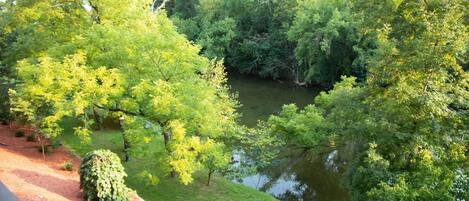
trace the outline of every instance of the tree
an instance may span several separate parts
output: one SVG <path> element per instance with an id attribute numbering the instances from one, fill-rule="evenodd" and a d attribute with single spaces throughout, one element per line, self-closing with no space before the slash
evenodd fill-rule
<path id="1" fill-rule="evenodd" d="M 282 78 L 291 76 L 292 68 L 295 64 L 293 52 L 293 45 L 287 39 L 286 31 L 289 27 L 293 18 L 296 1 L 277 0 L 271 1 L 240 1 L 227 0 L 223 1 L 217 0 L 202 0 L 200 1 L 193 1 L 175 2 L 170 8 L 172 18 L 175 22 L 179 30 L 185 34 L 192 40 L 202 47 L 202 51 L 211 58 L 224 58 L 227 66 L 238 71 L 245 73 L 253 73 L 265 77 Z"/>
<path id="2" fill-rule="evenodd" d="M 297 85 L 318 84 L 331 87 L 341 75 L 355 75 L 363 82 L 366 75 L 366 67 L 361 60 L 356 60 L 358 55 L 363 53 L 371 45 L 366 41 L 362 41 L 358 35 L 356 18 L 352 17 L 351 3 L 346 1 L 328 1 L 306 0 L 295 1 L 287 0 L 270 0 L 266 1 L 256 0 L 250 1 L 214 0 L 174 2 L 170 8 L 172 17 L 181 32 L 185 33 L 188 37 L 202 47 L 204 53 L 211 58 L 224 58 L 228 67 L 243 73 L 256 74 L 263 77 L 270 77 L 274 79 L 287 79 L 295 81 Z"/>
<path id="3" fill-rule="evenodd" d="M 351 183 L 355 198 L 360 199 L 364 198 L 386 200 L 404 199 L 431 200 L 437 199 L 448 200 L 459 199 L 451 190 L 455 183 L 456 172 L 462 170 L 467 173 L 468 164 L 464 161 L 467 155 L 467 121 L 467 100 L 467 89 L 463 83 L 467 83 L 467 74 L 458 63 L 457 58 L 466 51 L 468 33 L 464 18 L 467 8 L 462 1 L 404 1 L 396 2 L 386 1 L 371 7 L 366 1 L 357 1 L 356 6 L 368 21 L 362 26 L 362 32 L 375 36 L 379 46 L 373 52 L 373 57 L 368 61 L 369 71 L 368 82 L 369 96 L 365 101 L 373 109 L 372 114 L 377 120 L 379 130 L 367 138 L 368 142 L 374 142 L 367 146 L 369 154 L 362 156 Z"/>
<path id="4" fill-rule="evenodd" d="M 123 135 L 133 139 L 147 137 L 148 132 L 157 132 L 152 130 L 138 129 L 132 132 L 126 129 L 135 129 L 140 122 L 140 128 L 145 128 L 147 124 L 161 128 L 170 159 L 167 165 L 179 174 L 182 181 L 186 184 L 192 180 L 191 175 L 197 168 L 192 168 L 192 163 L 179 163 L 180 160 L 192 161 L 196 151 L 186 150 L 190 154 L 176 155 L 176 147 L 190 147 L 196 138 L 218 140 L 222 136 L 231 134 L 236 124 L 234 120 L 237 116 L 234 109 L 236 103 L 227 91 L 224 68 L 220 63 L 212 62 L 198 54 L 200 50 L 191 44 L 183 35 L 178 34 L 164 12 L 152 13 L 148 8 L 149 2 L 137 0 L 116 1 L 90 1 L 88 6 L 81 5 L 81 1 L 69 2 L 71 7 L 76 7 L 75 13 L 81 21 L 65 21 L 52 18 L 57 13 L 45 12 L 57 2 L 46 0 L 39 0 L 26 5 L 18 4 L 17 10 L 38 9 L 36 17 L 25 21 L 25 26 L 34 22 L 34 26 L 27 28 L 35 32 L 36 27 L 45 26 L 49 23 L 72 30 L 78 22 L 87 24 L 71 33 L 63 32 L 67 36 L 58 36 L 69 40 L 58 41 L 43 49 L 41 56 L 30 54 L 18 64 L 18 76 L 23 83 L 11 92 L 14 111 L 25 116 L 50 138 L 61 134 L 60 120 L 66 117 L 79 118 L 81 122 L 74 132 L 87 139 L 90 132 L 90 127 L 95 121 L 89 117 L 96 109 L 101 114 L 115 118 L 124 116 L 123 128 L 125 133 L 132 133 L 133 135 Z M 175 137 L 176 130 L 184 130 L 182 139 Z M 68 12 L 67 7 L 57 7 L 58 12 Z M 39 38 L 26 38 L 31 41 Z"/>
<path id="5" fill-rule="evenodd" d="M 307 0 L 299 3 L 292 26 L 288 32 L 288 39 L 296 44 L 295 53 L 296 59 L 299 65 L 295 72 L 295 80 L 298 84 L 299 82 L 329 85 L 334 84 L 341 75 L 357 75 L 352 68 L 352 64 L 356 57 L 353 46 L 357 45 L 358 39 L 350 7 L 350 3 L 346 1 L 329 1 Z"/>
<path id="6" fill-rule="evenodd" d="M 230 154 L 224 150 L 226 148 L 222 145 L 224 144 L 217 143 L 212 140 L 208 139 L 203 145 L 201 148 L 200 155 L 200 160 L 201 162 L 208 171 L 207 183 L 207 187 L 211 185 L 211 181 L 212 175 L 215 171 L 219 170 L 223 170 L 225 168 L 229 165 Z"/>
<path id="7" fill-rule="evenodd" d="M 368 67 L 367 81 L 363 84 L 357 84 L 354 78 L 345 78 L 330 91 L 321 93 L 314 102 L 322 118 L 310 118 L 310 125 L 321 125 L 322 121 L 332 125 L 324 136 L 320 129 L 312 132 L 295 132 L 294 128 L 303 128 L 304 122 L 292 121 L 309 109 L 296 112 L 294 107 L 288 106 L 278 115 L 270 119 L 280 119 L 269 124 L 287 133 L 293 133 L 287 142 L 297 144 L 304 139 L 319 139 L 310 144 L 315 149 L 319 142 L 333 142 L 338 145 L 351 146 L 348 153 L 340 153 L 351 156 L 347 173 L 347 184 L 351 191 L 353 200 L 465 200 L 469 191 L 463 179 L 467 177 L 469 167 L 467 162 L 468 146 L 467 128 L 468 122 L 468 96 L 467 89 L 468 75 L 460 64 L 465 62 L 468 40 L 466 17 L 467 7 L 463 1 L 420 1 L 353 1 L 354 17 L 363 19 L 363 23 L 359 25 L 359 33 L 368 41 L 374 41 L 377 46 L 359 55 Z"/>

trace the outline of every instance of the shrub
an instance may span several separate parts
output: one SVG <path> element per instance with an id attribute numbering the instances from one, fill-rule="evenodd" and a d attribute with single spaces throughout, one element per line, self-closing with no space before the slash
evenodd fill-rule
<path id="1" fill-rule="evenodd" d="M 62 170 L 71 171 L 73 170 L 73 163 L 71 161 L 67 161 L 63 163 L 62 164 Z"/>
<path id="2" fill-rule="evenodd" d="M 131 190 L 125 186 L 124 179 L 127 175 L 125 172 L 120 160 L 118 156 L 109 150 L 96 150 L 89 153 L 84 157 L 80 167 L 80 186 L 83 190 L 85 195 L 85 199 L 89 201 L 93 200 L 108 201 L 125 201 L 129 200 L 128 195 L 127 195 Z"/>
<path id="3" fill-rule="evenodd" d="M 27 136 L 27 141 L 28 141 L 32 142 L 36 140 L 36 135 L 35 134 L 31 134 Z"/>
<path id="4" fill-rule="evenodd" d="M 25 135 L 24 131 L 16 131 L 15 134 L 16 137 L 21 137 L 25 136 Z"/>

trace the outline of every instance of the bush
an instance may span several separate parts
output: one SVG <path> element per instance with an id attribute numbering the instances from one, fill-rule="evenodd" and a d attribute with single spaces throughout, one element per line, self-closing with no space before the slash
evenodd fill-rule
<path id="1" fill-rule="evenodd" d="M 83 189 L 85 195 L 85 199 L 89 201 L 93 200 L 108 201 L 125 201 L 129 200 L 128 194 L 131 190 L 125 186 L 124 179 L 127 175 L 125 172 L 120 160 L 118 156 L 109 150 L 96 150 L 89 153 L 84 157 L 80 167 L 80 188 Z"/>
<path id="2" fill-rule="evenodd" d="M 32 142 L 36 140 L 36 135 L 35 134 L 31 134 L 27 136 L 27 141 L 28 141 Z"/>
<path id="3" fill-rule="evenodd" d="M 24 131 L 16 131 L 15 134 L 16 137 L 21 137 L 25 136 L 25 135 Z"/>
<path id="4" fill-rule="evenodd" d="M 73 169 L 73 163 L 69 161 L 67 161 L 62 164 L 62 169 L 68 171 L 72 171 Z"/>

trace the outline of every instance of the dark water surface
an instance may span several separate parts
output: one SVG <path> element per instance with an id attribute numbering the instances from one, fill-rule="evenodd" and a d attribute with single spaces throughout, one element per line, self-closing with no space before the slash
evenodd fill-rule
<path id="1" fill-rule="evenodd" d="M 243 184 L 271 194 L 280 200 L 291 201 L 345 201 L 349 200 L 347 192 L 342 186 L 335 162 L 338 152 L 334 151 L 322 156 L 313 156 L 301 154 L 293 154 L 292 158 L 286 158 L 278 159 L 273 166 L 262 172 L 242 178 L 239 182 Z M 228 83 L 231 86 L 231 90 L 239 94 L 239 101 L 243 105 L 239 110 L 243 115 L 241 119 L 242 123 L 250 127 L 255 127 L 257 120 L 265 120 L 272 114 L 280 111 L 283 104 L 294 103 L 301 108 L 312 102 L 314 98 L 322 89 L 301 88 L 271 80 L 266 80 L 247 75 L 242 75 L 230 73 Z"/>

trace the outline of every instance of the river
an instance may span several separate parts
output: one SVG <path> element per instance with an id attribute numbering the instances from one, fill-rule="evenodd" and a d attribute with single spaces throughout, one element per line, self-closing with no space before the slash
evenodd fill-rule
<path id="1" fill-rule="evenodd" d="M 340 174 L 334 161 L 337 155 L 336 150 L 322 156 L 311 156 L 311 154 L 294 154 L 288 158 L 278 158 L 273 165 L 265 170 L 254 175 L 250 175 L 240 179 L 237 182 L 269 193 L 282 201 L 345 201 L 349 200 L 348 193 L 341 184 Z M 243 124 L 250 127 L 254 127 L 258 120 L 266 120 L 270 115 L 280 111 L 281 107 L 285 104 L 294 103 L 301 108 L 311 103 L 316 95 L 322 90 L 318 88 L 303 88 L 294 86 L 276 81 L 258 78 L 253 76 L 230 73 L 228 77 L 228 83 L 232 91 L 239 94 L 238 98 L 242 106 L 238 111 L 244 115 L 240 119 Z"/>

